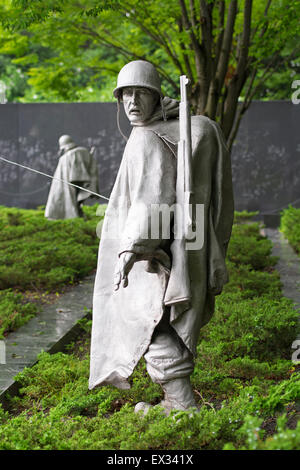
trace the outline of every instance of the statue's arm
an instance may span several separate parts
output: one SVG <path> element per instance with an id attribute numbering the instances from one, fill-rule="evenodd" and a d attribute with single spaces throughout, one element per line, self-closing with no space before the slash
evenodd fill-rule
<path id="1" fill-rule="evenodd" d="M 165 225 L 164 229 L 168 232 L 168 227 L 171 223 L 172 215 L 170 211 L 166 210 L 166 217 L 160 218 L 158 213 L 169 208 L 175 203 L 176 193 L 176 161 L 173 154 L 160 137 L 152 132 L 139 129 L 127 151 L 129 152 L 127 162 L 129 189 L 131 202 L 124 230 L 121 238 L 119 252 L 119 262 L 116 272 L 116 288 L 123 281 L 124 288 L 128 281 L 127 277 L 136 259 L 150 259 L 162 242 L 162 231 L 160 225 L 153 238 L 151 231 L 155 222 L 159 220 Z"/>

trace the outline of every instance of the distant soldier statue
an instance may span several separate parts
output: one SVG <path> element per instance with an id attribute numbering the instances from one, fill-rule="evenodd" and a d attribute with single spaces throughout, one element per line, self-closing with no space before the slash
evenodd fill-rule
<path id="1" fill-rule="evenodd" d="M 193 116 L 181 122 L 181 102 L 163 96 L 158 73 L 152 64 L 146 61 L 132 61 L 121 69 L 114 95 L 123 105 L 132 128 L 106 212 L 100 244 L 98 265 L 94 292 L 90 375 L 89 388 L 110 384 L 122 389 L 130 388 L 129 378 L 141 357 L 145 359 L 147 370 L 152 380 L 162 386 L 164 397 L 161 404 L 167 414 L 174 409 L 186 410 L 197 407 L 190 380 L 193 371 L 200 328 L 208 322 L 213 315 L 215 296 L 221 293 L 223 286 L 228 280 L 225 258 L 233 221 L 233 203 L 230 158 L 219 127 L 216 123 L 204 116 Z M 171 208 L 182 201 L 183 190 L 194 210 L 199 206 L 204 207 L 203 218 L 197 223 L 204 234 L 203 246 L 187 249 L 181 238 L 174 236 L 174 218 L 169 220 L 169 235 L 164 237 L 160 229 L 155 237 L 151 236 L 154 220 L 159 220 L 159 211 L 164 207 Z M 119 216 L 118 237 L 113 237 L 111 229 Z M 149 409 L 150 404 L 142 402 L 136 405 L 136 411 Z M 191 134 L 190 142 L 181 140 L 185 130 Z M 190 148 L 192 158 L 184 163 L 182 158 L 187 156 Z M 162 217 L 161 224 L 166 224 L 166 220 Z"/>
<path id="2" fill-rule="evenodd" d="M 59 139 L 59 161 L 54 174 L 54 178 L 51 185 L 45 210 L 45 216 L 49 219 L 69 219 L 83 216 L 82 205 L 85 200 L 91 196 L 88 192 L 64 183 L 59 180 L 63 180 L 72 183 L 96 193 L 98 192 L 98 178 L 96 162 L 91 152 L 84 148 L 75 144 L 69 135 L 62 135 Z"/>

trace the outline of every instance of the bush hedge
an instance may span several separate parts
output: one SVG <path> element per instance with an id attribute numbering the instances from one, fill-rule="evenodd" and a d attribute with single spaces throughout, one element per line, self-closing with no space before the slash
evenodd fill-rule
<path id="1" fill-rule="evenodd" d="M 300 253 L 300 208 L 295 208 L 290 206 L 281 213 L 281 221 L 280 228 L 281 232 L 285 235 L 289 242 L 294 248 L 299 255 Z"/>

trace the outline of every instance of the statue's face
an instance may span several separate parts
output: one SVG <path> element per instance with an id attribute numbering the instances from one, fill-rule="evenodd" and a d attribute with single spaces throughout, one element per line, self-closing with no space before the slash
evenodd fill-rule
<path id="1" fill-rule="evenodd" d="M 125 112 L 127 116 L 131 123 L 143 122 L 148 120 L 151 116 L 157 103 L 158 98 L 157 95 L 150 90 L 146 88 L 140 87 L 123 87 L 122 98 L 124 105 Z"/>

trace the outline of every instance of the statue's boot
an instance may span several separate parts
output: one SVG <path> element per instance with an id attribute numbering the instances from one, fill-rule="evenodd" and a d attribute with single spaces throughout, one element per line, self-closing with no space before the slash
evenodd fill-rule
<path id="1" fill-rule="evenodd" d="M 164 391 L 164 399 L 158 404 L 163 408 L 166 415 L 169 415 L 172 410 L 182 410 L 184 411 L 192 408 L 193 409 L 198 410 L 198 408 L 194 396 L 189 377 L 180 378 L 171 380 L 162 384 L 162 387 Z M 143 410 L 144 416 L 148 412 L 152 405 L 144 402 L 139 402 L 135 408 L 135 412 Z"/>
<path id="2" fill-rule="evenodd" d="M 163 384 L 162 387 L 164 391 L 164 399 L 160 402 L 160 406 L 162 406 L 168 416 L 172 410 L 182 410 L 184 411 L 192 408 L 194 409 L 198 409 L 190 382 L 189 376 L 185 377 L 176 379 L 170 381 Z"/>

